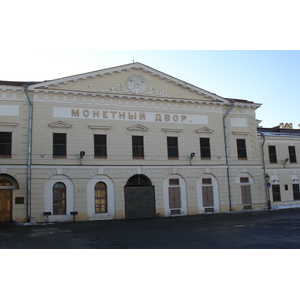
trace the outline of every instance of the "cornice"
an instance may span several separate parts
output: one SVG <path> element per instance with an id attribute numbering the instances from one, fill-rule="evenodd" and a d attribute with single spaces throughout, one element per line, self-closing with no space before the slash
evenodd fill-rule
<path id="1" fill-rule="evenodd" d="M 101 77 L 106 75 L 110 75 L 114 73 L 118 73 L 133 70 L 140 70 L 153 76 L 157 76 L 161 79 L 167 81 L 183 88 L 187 89 L 200 95 L 203 95 L 214 100 L 215 101 L 219 101 L 229 103 L 228 100 L 215 94 L 202 89 L 186 82 L 154 69 L 150 67 L 140 63 L 131 63 L 133 64 L 124 65 L 110 68 L 91 72 L 82 74 L 75 75 L 58 79 L 35 84 L 30 87 L 32 89 L 45 88 L 47 89 L 52 86 L 57 86 L 60 84 L 66 84 L 70 82 L 76 82 L 80 80 L 86 80 L 92 78 Z"/>
<path id="2" fill-rule="evenodd" d="M 228 104 L 223 102 L 206 100 L 190 99 L 182 98 L 168 97 L 164 97 L 149 95 L 138 95 L 109 93 L 97 92 L 76 91 L 66 90 L 38 89 L 40 90 L 35 90 L 31 91 L 37 94 L 42 93 L 49 94 L 51 93 L 56 94 L 69 95 L 78 96 L 78 95 L 94 97 L 101 97 L 106 98 L 104 97 L 123 99 L 146 100 L 160 101 L 173 102 L 179 102 L 196 104 L 211 105 L 216 105 L 227 106 Z"/>

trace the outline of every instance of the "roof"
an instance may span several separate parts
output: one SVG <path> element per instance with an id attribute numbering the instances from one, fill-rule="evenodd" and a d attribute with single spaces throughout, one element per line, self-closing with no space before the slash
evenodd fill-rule
<path id="1" fill-rule="evenodd" d="M 23 86 L 27 84 L 28 85 L 30 85 L 38 83 L 40 82 L 31 82 L 15 81 L 1 81 L 0 79 L 0 85 L 15 86 Z"/>
<path id="2" fill-rule="evenodd" d="M 238 99 L 230 98 L 226 98 L 224 99 L 230 100 L 234 100 L 235 102 L 244 103 L 253 103 L 255 102 L 246 100 Z"/>
<path id="3" fill-rule="evenodd" d="M 272 128 L 265 128 L 261 127 L 257 128 L 258 133 L 262 133 L 266 135 L 266 136 L 270 136 L 287 137 L 300 137 L 300 129 L 287 129 L 279 128 L 279 126 Z"/>

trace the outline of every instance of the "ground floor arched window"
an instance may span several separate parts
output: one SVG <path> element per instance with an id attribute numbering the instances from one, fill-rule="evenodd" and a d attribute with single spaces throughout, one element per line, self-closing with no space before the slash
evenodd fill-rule
<path id="1" fill-rule="evenodd" d="M 107 187 L 105 183 L 103 182 L 98 182 L 95 186 L 95 213 L 107 213 Z"/>
<path id="2" fill-rule="evenodd" d="M 61 182 L 58 182 L 54 184 L 53 189 L 53 215 L 65 215 L 66 213 L 66 188 L 65 184 Z"/>

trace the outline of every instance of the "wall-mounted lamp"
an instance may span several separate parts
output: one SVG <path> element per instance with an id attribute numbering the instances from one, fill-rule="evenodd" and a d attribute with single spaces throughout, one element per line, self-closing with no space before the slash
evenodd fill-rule
<path id="1" fill-rule="evenodd" d="M 190 154 L 190 166 L 192 163 L 191 162 L 195 155 L 194 151 L 193 153 Z"/>
<path id="2" fill-rule="evenodd" d="M 286 166 L 286 164 L 289 160 L 289 158 L 285 158 L 284 163 L 284 169 Z"/>
<path id="3" fill-rule="evenodd" d="M 84 157 L 85 153 L 85 151 L 80 151 L 80 165 L 82 165 L 82 158 Z"/>

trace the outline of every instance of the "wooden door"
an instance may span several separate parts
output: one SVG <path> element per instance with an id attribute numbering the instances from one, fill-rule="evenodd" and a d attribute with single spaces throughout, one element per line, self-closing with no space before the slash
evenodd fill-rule
<path id="1" fill-rule="evenodd" d="M 250 185 L 243 185 L 241 186 L 242 200 L 242 204 L 244 205 L 251 204 L 251 198 Z"/>
<path id="2" fill-rule="evenodd" d="M 203 205 L 203 207 L 212 207 L 214 206 L 213 195 L 213 187 L 211 186 L 203 186 L 202 189 Z"/>
<path id="3" fill-rule="evenodd" d="M 171 215 L 180 215 L 181 213 L 181 192 L 180 187 L 169 187 L 169 207 Z"/>
<path id="4" fill-rule="evenodd" d="M 12 221 L 12 190 L 0 190 L 0 222 L 11 221 Z"/>

